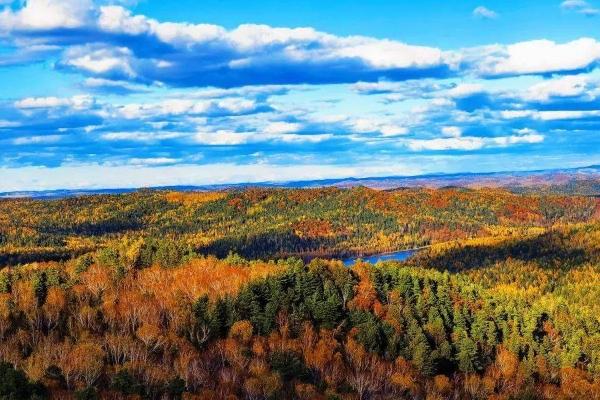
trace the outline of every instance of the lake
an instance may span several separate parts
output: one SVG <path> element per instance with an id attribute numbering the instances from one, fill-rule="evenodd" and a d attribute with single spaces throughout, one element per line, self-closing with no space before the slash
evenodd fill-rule
<path id="1" fill-rule="evenodd" d="M 380 261 L 404 261 L 418 251 L 415 249 L 411 249 L 409 250 L 403 250 L 395 252 L 390 253 L 378 254 L 369 256 L 357 257 L 348 258 L 343 260 L 344 265 L 348 266 L 353 265 L 359 258 L 366 262 L 374 264 Z"/>

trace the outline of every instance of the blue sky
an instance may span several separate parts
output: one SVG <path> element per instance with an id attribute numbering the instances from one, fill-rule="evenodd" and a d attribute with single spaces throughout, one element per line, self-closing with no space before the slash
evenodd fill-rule
<path id="1" fill-rule="evenodd" d="M 256 1 L 251 3 L 231 0 L 178 1 L 90 0 L 0 0 L 0 191 L 63 188 L 123 187 L 312 179 L 353 176 L 413 175 L 437 172 L 479 172 L 585 166 L 600 163 L 600 36 L 600 1 L 422 1 L 418 2 L 364 1 Z"/>

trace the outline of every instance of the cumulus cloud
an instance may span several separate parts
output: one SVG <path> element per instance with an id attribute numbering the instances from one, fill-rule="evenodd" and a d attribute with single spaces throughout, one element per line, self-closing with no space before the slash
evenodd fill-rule
<path id="1" fill-rule="evenodd" d="M 553 98 L 560 97 L 573 97 L 580 96 L 590 91 L 590 78 L 585 75 L 571 75 L 555 79 L 544 81 L 534 85 L 529 88 L 524 95 L 525 100 L 530 100 L 547 101 Z"/>
<path id="2" fill-rule="evenodd" d="M 596 110 L 600 108 L 600 81 L 595 73 L 590 74 L 558 75 L 551 78 L 542 79 L 537 82 L 524 87 L 486 89 L 482 84 L 461 84 L 445 92 L 438 93 L 440 101 L 448 100 L 450 106 L 454 106 L 460 111 L 470 113 L 486 110 L 501 110 L 517 114 L 527 113 L 526 110 L 549 111 L 585 111 Z"/>
<path id="3" fill-rule="evenodd" d="M 494 11 L 484 6 L 479 6 L 474 9 L 472 13 L 474 17 L 484 19 L 496 19 L 499 15 Z"/>
<path id="4" fill-rule="evenodd" d="M 209 96 L 211 90 L 178 94 L 172 93 L 162 100 L 148 100 L 136 102 L 119 102 L 115 104 L 86 95 L 79 95 L 68 97 L 29 97 L 10 102 L 0 103 L 0 146 L 37 146 L 39 154 L 44 154 L 42 150 L 53 144 L 58 135 L 65 139 L 60 142 L 61 150 L 55 154 L 56 148 L 45 152 L 54 161 L 70 157 L 76 159 L 84 158 L 93 153 L 95 157 L 110 158 L 123 153 L 142 158 L 140 152 L 163 157 L 164 151 L 179 153 L 193 152 L 193 146 L 188 148 L 199 126 L 207 126 L 210 131 L 225 129 L 236 122 L 228 118 L 245 116 L 249 119 L 238 121 L 248 125 L 255 115 L 274 111 L 268 103 L 271 93 L 281 93 L 274 88 L 241 89 L 214 92 L 214 97 Z M 262 138 L 258 137 L 261 141 L 316 142 L 327 137 L 302 135 L 279 138 L 278 134 L 294 131 L 295 125 L 272 124 Z M 39 157 L 33 162 L 48 163 L 46 159 Z M 133 147 L 136 142 L 144 146 Z M 160 146 L 169 145 L 166 151 Z M 242 95 L 247 92 L 248 98 Z"/>
<path id="5" fill-rule="evenodd" d="M 536 40 L 521 42 L 505 46 L 501 45 L 490 46 L 466 51 L 466 60 L 477 74 L 486 77 L 495 77 L 516 75 L 562 73 L 589 70 L 597 67 L 600 56 L 600 42 L 592 38 L 583 38 L 561 44 L 549 40 Z"/>
<path id="6" fill-rule="evenodd" d="M 93 8 L 89 0 L 33 0 L 17 11 L 6 9 L 0 15 L 0 25 L 5 36 L 23 35 L 29 42 L 28 31 L 44 31 L 48 35 L 37 35 L 36 43 L 67 45 L 60 65 L 98 78 L 115 79 L 125 78 L 145 83 L 160 82 L 175 86 L 208 86 L 231 87 L 252 84 L 351 83 L 361 80 L 372 81 L 385 77 L 395 80 L 401 80 L 426 76 L 438 77 L 450 75 L 454 66 L 451 55 L 436 48 L 410 45 L 396 41 L 359 36 L 341 37 L 317 31 L 312 28 L 280 28 L 263 25 L 244 24 L 230 31 L 218 25 L 161 22 L 141 15 L 135 15 L 124 7 L 113 5 Z M 70 35 L 52 35 L 52 30 L 80 30 Z"/>
<path id="7" fill-rule="evenodd" d="M 532 74 L 542 75 L 594 69 L 600 58 L 600 43 L 591 38 L 582 38 L 566 43 L 558 43 L 545 39 L 510 44 L 451 50 L 408 44 L 393 40 L 359 36 L 336 36 L 307 27 L 286 28 L 246 23 L 230 30 L 218 25 L 163 22 L 133 12 L 119 5 L 94 6 L 91 0 L 30 0 L 20 9 L 7 8 L 0 13 L 0 36 L 12 42 L 16 50 L 3 58 L 12 64 L 41 57 L 48 52 L 61 52 L 58 67 L 73 70 L 92 78 L 113 81 L 125 81 L 151 85 L 159 84 L 177 87 L 201 87 L 210 86 L 229 88 L 252 85 L 357 83 L 356 90 L 362 94 L 393 93 L 389 101 L 400 101 L 406 98 L 409 87 L 394 86 L 394 82 L 416 79 L 475 75 L 483 77 L 493 77 Z M 481 5 L 473 13 L 487 19 L 497 14 Z M 564 8 L 580 9 L 582 3 L 572 0 Z M 39 52 L 28 52 L 22 49 L 38 45 Z"/>
<path id="8" fill-rule="evenodd" d="M 137 74 L 132 64 L 136 61 L 131 50 L 125 47 L 107 47 L 95 45 L 86 45 L 69 48 L 65 53 L 61 65 L 65 67 L 70 67 L 90 74 L 112 79 L 132 79 L 136 78 Z"/>
<path id="9" fill-rule="evenodd" d="M 7 8 L 0 13 L 0 32 L 5 31 L 68 29 L 79 28 L 91 23 L 92 13 L 94 6 L 92 0 L 29 0 L 23 4 L 22 8 L 14 12 Z"/>
<path id="10" fill-rule="evenodd" d="M 93 28 L 97 31 L 96 35 L 103 44 L 75 46 L 65 53 L 61 65 L 98 77 L 109 78 L 117 76 L 147 83 L 158 81 L 175 86 L 212 86 L 229 87 L 252 84 L 346 83 L 361 80 L 373 81 L 383 77 L 399 80 L 425 76 L 442 76 L 450 74 L 452 67 L 446 53 L 436 48 L 410 45 L 396 41 L 359 36 L 341 37 L 317 31 L 311 28 L 277 28 L 264 25 L 244 24 L 230 31 L 216 25 L 161 22 L 141 15 L 135 15 L 121 6 L 103 6 L 98 11 L 98 17 Z M 127 36 L 129 47 L 123 47 L 119 39 Z M 154 50 L 148 55 L 148 49 Z"/>

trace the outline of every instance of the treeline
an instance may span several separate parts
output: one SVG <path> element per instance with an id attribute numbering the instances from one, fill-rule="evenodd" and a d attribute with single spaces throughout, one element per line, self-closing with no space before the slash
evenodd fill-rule
<path id="1" fill-rule="evenodd" d="M 81 254 L 82 250 L 98 249 L 124 237 L 148 237 L 178 241 L 180 246 L 192 248 L 194 252 L 224 257 L 231 251 L 252 259 L 294 256 L 343 256 L 391 251 L 461 239 L 505 235 L 508 230 L 517 233 L 535 227 L 546 229 L 558 224 L 589 222 L 600 217 L 600 200 L 591 197 L 518 195 L 506 191 L 491 189 L 472 190 L 453 188 L 435 190 L 413 189 L 378 191 L 365 188 L 342 189 L 326 188 L 322 189 L 255 189 L 214 192 L 185 193 L 145 191 L 121 195 L 89 196 L 48 201 L 44 200 L 12 199 L 0 201 L 0 264 L 15 264 L 39 260 L 56 261 Z M 29 250 L 33 257 L 26 257 Z"/>
<path id="2" fill-rule="evenodd" d="M 358 264 L 348 269 L 338 261 L 314 260 L 307 264 L 296 258 L 268 262 L 249 261 L 233 253 L 224 259 L 196 256 L 186 248 L 129 236 L 97 251 L 65 262 L 36 263 L 0 271 L 0 359 L 8 364 L 0 364 L 0 395 L 8 398 L 147 399 L 564 399 L 597 398 L 600 388 L 600 325 L 598 305 L 600 266 L 592 255 L 560 269 L 550 267 L 571 260 L 571 254 L 555 246 L 559 238 L 564 248 L 575 247 L 590 255 L 597 254 L 599 225 L 581 225 L 534 237 L 541 251 L 520 251 L 535 245 L 511 243 L 508 247 L 520 256 L 497 259 L 477 265 L 473 260 L 460 274 L 431 269 L 425 264 Z M 436 260 L 450 260 L 457 255 L 439 246 Z M 463 246 L 461 257 L 474 247 Z M 508 245 L 498 240 L 495 245 L 500 249 Z"/>

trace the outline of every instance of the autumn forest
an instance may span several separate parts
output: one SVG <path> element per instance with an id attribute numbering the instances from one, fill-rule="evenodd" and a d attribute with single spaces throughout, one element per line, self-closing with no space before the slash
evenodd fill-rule
<path id="1" fill-rule="evenodd" d="M 246 188 L 201 192 L 142 190 L 127 194 L 82 196 L 51 200 L 3 199 L 0 203 L 0 399 L 290 399 L 355 400 L 380 399 L 600 399 L 600 197 L 451 187 L 435 189 L 413 188 L 382 190 L 357 187 L 308 189 Z M 341 260 L 407 249 L 419 249 L 408 260 L 344 265 Z"/>

